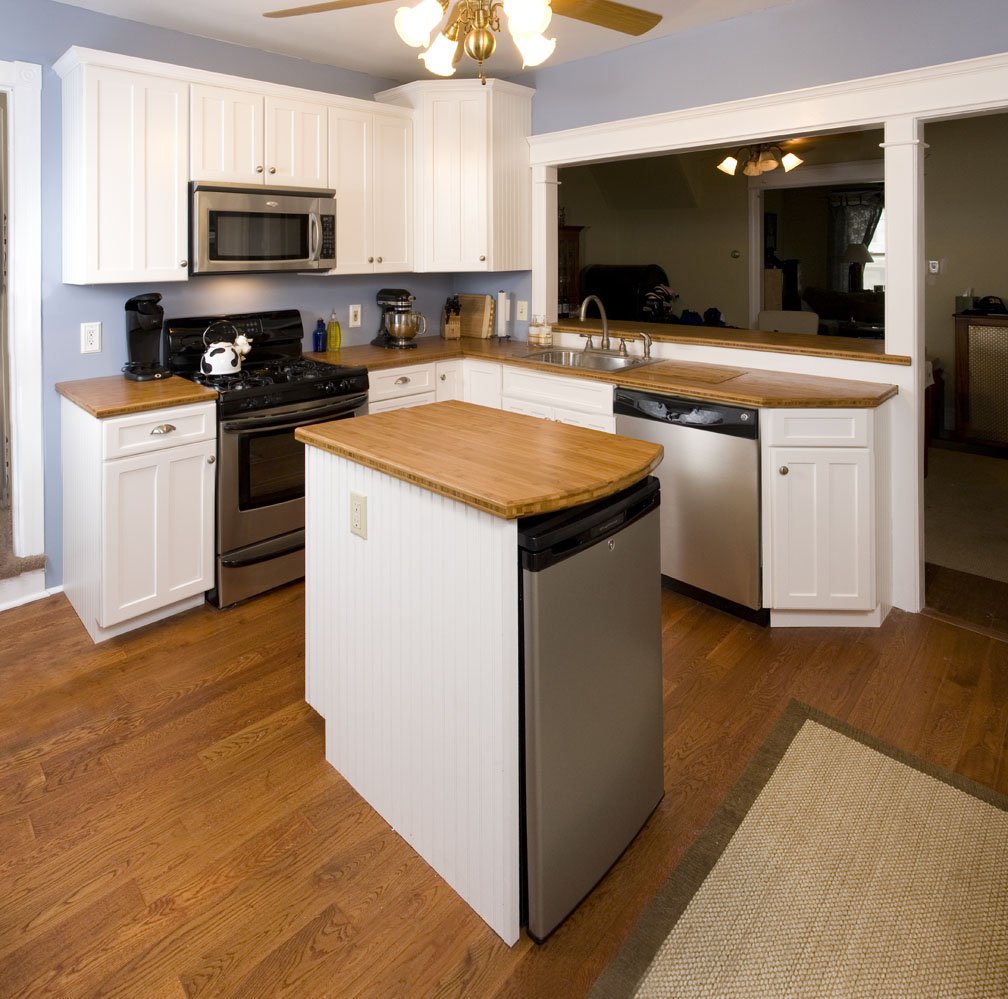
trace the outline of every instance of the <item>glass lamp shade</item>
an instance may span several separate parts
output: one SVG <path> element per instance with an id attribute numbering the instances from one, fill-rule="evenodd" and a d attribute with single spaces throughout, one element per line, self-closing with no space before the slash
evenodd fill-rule
<path id="1" fill-rule="evenodd" d="M 552 15 L 552 11 L 549 3 L 542 0 L 505 0 L 503 8 L 508 20 L 508 28 L 513 37 L 541 35 L 549 25 Z"/>
<path id="2" fill-rule="evenodd" d="M 743 174 L 750 177 L 758 176 L 762 173 L 758 161 L 754 159 L 748 159 L 743 166 Z"/>
<path id="3" fill-rule="evenodd" d="M 787 152 L 781 159 L 781 164 L 785 172 L 789 172 L 796 167 L 802 164 L 804 161 L 793 153 Z"/>
<path id="4" fill-rule="evenodd" d="M 443 16 L 443 10 L 438 0 L 422 0 L 416 7 L 398 7 L 394 20 L 394 26 L 401 39 L 408 45 L 415 47 L 429 46 L 431 32 Z"/>
<path id="5" fill-rule="evenodd" d="M 454 75 L 455 71 L 453 60 L 457 43 L 447 38 L 443 33 L 439 33 L 428 50 L 420 54 L 418 58 L 423 60 L 428 71 L 443 77 Z"/>
<path id="6" fill-rule="evenodd" d="M 544 62 L 554 52 L 556 45 L 556 39 L 546 39 L 540 34 L 529 36 L 514 36 L 513 40 L 523 58 L 523 68 L 537 66 Z"/>
<path id="7" fill-rule="evenodd" d="M 728 155 L 717 165 L 717 169 L 733 177 L 739 164 L 737 160 L 734 156 Z"/>
<path id="8" fill-rule="evenodd" d="M 768 172 L 777 168 L 779 164 L 775 155 L 769 150 L 764 150 L 759 154 L 758 161 L 758 169 L 759 173 Z"/>

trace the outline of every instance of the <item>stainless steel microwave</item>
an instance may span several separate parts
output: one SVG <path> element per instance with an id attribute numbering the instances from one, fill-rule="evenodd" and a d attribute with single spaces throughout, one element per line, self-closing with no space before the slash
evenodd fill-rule
<path id="1" fill-rule="evenodd" d="M 227 187 L 204 183 L 192 183 L 190 225 L 192 274 L 327 270 L 335 265 L 336 225 L 336 199 L 333 191 L 307 191 L 268 189 L 252 185 Z"/>

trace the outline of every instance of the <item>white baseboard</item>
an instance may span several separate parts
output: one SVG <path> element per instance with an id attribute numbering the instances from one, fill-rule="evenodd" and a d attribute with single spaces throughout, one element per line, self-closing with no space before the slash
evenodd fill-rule
<path id="1" fill-rule="evenodd" d="M 870 611 L 831 611 L 809 610 L 771 610 L 770 627 L 879 627 L 887 614 L 890 607 L 883 608 L 881 605 Z"/>
<path id="2" fill-rule="evenodd" d="M 0 580 L 0 611 L 2 611 L 61 592 L 64 587 L 58 586 L 46 590 L 44 569 L 38 569 L 8 579 Z"/>

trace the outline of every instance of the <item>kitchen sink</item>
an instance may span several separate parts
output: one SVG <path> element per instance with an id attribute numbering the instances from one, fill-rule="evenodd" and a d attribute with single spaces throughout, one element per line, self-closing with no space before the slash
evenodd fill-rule
<path id="1" fill-rule="evenodd" d="M 616 354 L 594 350 L 553 348 L 534 352 L 524 355 L 525 360 L 562 367 L 611 372 L 629 369 L 652 363 L 657 359 Z"/>

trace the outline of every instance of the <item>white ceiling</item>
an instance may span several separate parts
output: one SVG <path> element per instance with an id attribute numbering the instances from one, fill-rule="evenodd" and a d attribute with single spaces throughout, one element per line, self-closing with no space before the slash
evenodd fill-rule
<path id="1" fill-rule="evenodd" d="M 302 0 L 59 0 L 77 7 L 205 37 L 358 71 L 403 82 L 430 77 L 416 53 L 400 41 L 393 27 L 394 12 L 401 4 L 415 5 L 411 0 L 390 0 L 370 6 L 278 19 L 263 18 L 263 11 L 302 6 Z M 787 0 L 640 0 L 636 5 L 664 16 L 662 21 L 646 35 L 635 37 L 555 15 L 545 36 L 557 38 L 557 47 L 547 65 L 563 63 L 791 2 Z M 493 56 L 487 64 L 489 76 L 505 78 L 521 72 L 521 59 L 505 31 Z M 475 63 L 463 56 L 456 76 L 475 76 Z"/>

